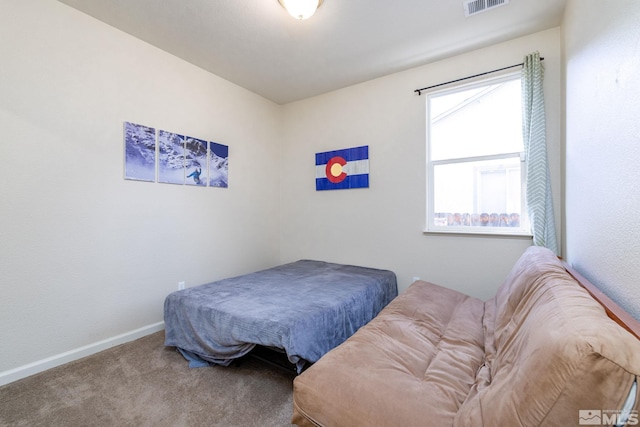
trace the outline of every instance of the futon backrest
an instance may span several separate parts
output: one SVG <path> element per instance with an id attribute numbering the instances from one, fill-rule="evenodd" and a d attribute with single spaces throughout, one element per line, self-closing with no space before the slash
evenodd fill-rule
<path id="1" fill-rule="evenodd" d="M 609 319 L 604 310 L 566 271 L 552 252 L 544 248 L 530 247 L 518 261 L 494 298 L 485 303 L 485 363 L 478 373 L 474 387 L 457 415 L 456 426 L 564 426 L 580 424 L 580 417 L 605 416 L 607 421 L 614 417 L 613 412 L 622 409 L 633 383 L 640 374 L 640 341 Z M 640 399 L 635 399 L 636 411 Z"/>

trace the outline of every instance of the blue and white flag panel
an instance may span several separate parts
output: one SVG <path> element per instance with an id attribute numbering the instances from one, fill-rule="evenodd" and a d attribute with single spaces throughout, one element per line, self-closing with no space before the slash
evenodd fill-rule
<path id="1" fill-rule="evenodd" d="M 357 188 L 369 188 L 369 159 L 368 146 L 361 146 L 352 148 L 319 153 L 316 154 L 316 191 Z"/>

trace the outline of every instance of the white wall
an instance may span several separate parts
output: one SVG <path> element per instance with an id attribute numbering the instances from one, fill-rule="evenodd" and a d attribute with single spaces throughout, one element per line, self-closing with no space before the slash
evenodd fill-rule
<path id="1" fill-rule="evenodd" d="M 284 127 L 282 172 L 282 261 L 289 261 L 300 258 L 311 258 L 391 269 L 397 273 L 400 289 L 405 290 L 415 276 L 486 299 L 492 296 L 516 260 L 531 243 L 530 239 L 493 238 L 425 235 L 425 116 L 425 97 L 414 94 L 414 89 L 518 63 L 529 53 L 538 50 L 545 59 L 545 84 L 548 144 L 556 208 L 556 221 L 560 231 L 561 84 L 560 29 L 556 28 L 473 52 L 284 106 Z M 350 147 L 368 144 L 370 156 L 370 189 L 315 192 L 314 155 L 318 152 Z"/>
<path id="2" fill-rule="evenodd" d="M 164 296 L 177 289 L 177 281 L 185 280 L 189 286 L 278 264 L 279 258 L 279 174 L 273 167 L 280 159 L 281 107 L 53 0 L 0 0 L 0 130 L 0 343 L 0 376 L 21 367 L 141 328 L 161 327 Z M 130 121 L 229 145 L 230 156 L 229 189 L 203 188 L 123 180 L 123 121 Z"/>
<path id="3" fill-rule="evenodd" d="M 638 219 L 640 209 L 640 86 L 640 2 L 633 0 L 600 1 L 590 0 L 570 0 L 563 25 L 566 71 L 566 254 L 569 262 L 636 318 L 640 320 L 640 223 Z"/>

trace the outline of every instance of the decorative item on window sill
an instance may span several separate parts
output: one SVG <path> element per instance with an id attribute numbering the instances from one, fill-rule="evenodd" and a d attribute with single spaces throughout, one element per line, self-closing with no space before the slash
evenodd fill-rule
<path id="1" fill-rule="evenodd" d="M 299 20 L 307 19 L 313 15 L 323 2 L 323 0 L 277 0 L 281 5 L 290 15 Z"/>

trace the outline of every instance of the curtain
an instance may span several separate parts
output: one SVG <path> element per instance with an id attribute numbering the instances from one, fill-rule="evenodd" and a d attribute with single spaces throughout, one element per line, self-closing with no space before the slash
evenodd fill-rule
<path id="1" fill-rule="evenodd" d="M 526 160 L 526 198 L 534 245 L 547 247 L 558 255 L 551 186 L 547 157 L 545 116 L 543 86 L 544 70 L 542 66 L 539 53 L 536 52 L 525 56 L 523 63 L 522 76 L 523 128 L 523 137 Z"/>

